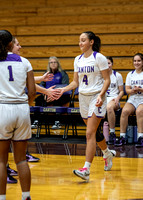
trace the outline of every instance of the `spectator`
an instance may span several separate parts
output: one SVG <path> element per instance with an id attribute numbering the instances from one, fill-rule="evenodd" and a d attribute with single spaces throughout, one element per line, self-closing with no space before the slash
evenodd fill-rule
<path id="1" fill-rule="evenodd" d="M 69 84 L 69 78 L 66 72 L 63 70 L 62 69 L 61 65 L 57 57 L 52 56 L 52 57 L 49 58 L 48 67 L 47 65 L 47 70 L 49 73 L 54 75 L 52 80 L 50 81 L 44 82 L 46 81 L 41 82 L 40 85 L 41 86 L 47 89 L 51 87 L 56 85 L 60 85 L 60 88 L 63 83 L 63 87 L 64 86 Z M 49 98 L 45 95 L 41 95 L 35 99 L 36 106 L 67 106 L 70 100 L 70 95 L 68 94 L 63 94 L 58 100 L 54 100 L 54 101 Z M 55 121 L 55 123 L 52 128 L 54 129 L 61 128 L 61 125 L 59 121 Z M 35 128 L 35 124 L 37 123 L 37 119 L 32 126 L 32 128 Z"/>

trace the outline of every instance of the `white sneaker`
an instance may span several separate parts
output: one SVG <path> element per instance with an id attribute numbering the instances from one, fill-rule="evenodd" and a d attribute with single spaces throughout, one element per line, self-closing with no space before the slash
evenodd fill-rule
<path id="1" fill-rule="evenodd" d="M 116 151 L 114 150 L 110 150 L 110 152 L 108 156 L 107 157 L 103 156 L 103 160 L 105 160 L 105 164 L 104 169 L 106 171 L 110 171 L 112 167 L 112 160 L 116 155 Z"/>
<path id="2" fill-rule="evenodd" d="M 74 170 L 73 173 L 77 176 L 83 179 L 84 180 L 89 180 L 89 177 L 90 173 L 88 168 L 81 168 L 78 170 Z"/>
<path id="3" fill-rule="evenodd" d="M 37 129 L 38 127 L 38 120 L 35 120 L 31 126 L 31 129 Z"/>
<path id="4" fill-rule="evenodd" d="M 55 123 L 52 127 L 52 129 L 60 129 L 61 127 L 61 125 L 59 121 L 55 121 Z"/>

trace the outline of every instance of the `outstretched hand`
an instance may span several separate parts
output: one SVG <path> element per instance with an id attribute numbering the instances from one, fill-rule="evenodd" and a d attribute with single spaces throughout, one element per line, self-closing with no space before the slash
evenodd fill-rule
<path id="1" fill-rule="evenodd" d="M 42 77 L 44 82 L 49 81 L 51 81 L 52 80 L 54 75 L 49 72 L 46 72 Z"/>
<path id="2" fill-rule="evenodd" d="M 62 88 L 53 89 L 57 86 L 55 85 L 53 86 L 51 86 L 51 87 L 47 89 L 47 100 L 45 101 L 50 102 L 51 102 L 51 101 L 59 99 L 63 93 L 61 91 Z"/>

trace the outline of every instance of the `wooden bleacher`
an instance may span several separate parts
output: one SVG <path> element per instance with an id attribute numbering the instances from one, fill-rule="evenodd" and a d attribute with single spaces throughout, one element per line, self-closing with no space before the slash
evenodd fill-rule
<path id="1" fill-rule="evenodd" d="M 63 69 L 66 70 L 69 75 L 70 81 L 72 81 L 73 75 L 73 67 L 74 57 L 81 53 L 78 44 L 80 34 L 84 31 L 90 30 L 96 33 L 101 39 L 102 45 L 101 52 L 106 56 L 112 56 L 114 60 L 114 64 L 113 68 L 122 74 L 125 83 L 127 73 L 133 69 L 132 59 L 134 54 L 138 52 L 143 52 L 143 0 L 104 0 L 100 1 L 96 0 L 74 0 L 70 1 L 64 0 L 39 0 L 35 1 L 33 0 L 29 1 L 25 0 L 8 0 L 6 1 L 0 1 L 0 29 L 7 29 L 13 33 L 18 39 L 22 47 L 21 51 L 21 55 L 29 59 L 33 67 L 35 75 L 42 75 L 47 67 L 49 56 L 57 56 L 60 60 Z"/>
<path id="2" fill-rule="evenodd" d="M 96 33 L 101 38 L 102 46 L 101 52 L 106 56 L 113 56 L 114 64 L 113 68 L 122 74 L 124 83 L 128 72 L 134 69 L 132 61 L 134 53 L 143 52 L 143 0 L 113 0 L 115 1 L 107 0 L 74 0 L 70 1 L 66 0 L 30 0 L 32 1 L 24 0 L 8 0 L 4 1 L 0 0 L 0 29 L 7 29 L 18 39 L 22 47 L 21 51 L 21 55 L 29 59 L 33 67 L 35 76 L 41 75 L 46 71 L 49 56 L 57 56 L 60 60 L 63 69 L 66 70 L 71 82 L 73 77 L 73 67 L 74 57 L 81 53 L 78 45 L 79 39 L 79 35 L 84 31 L 90 30 Z M 120 106 L 123 107 L 126 101 L 126 97 L 124 96 Z M 75 105 L 78 106 L 78 99 Z M 117 131 L 120 129 L 116 127 Z"/>

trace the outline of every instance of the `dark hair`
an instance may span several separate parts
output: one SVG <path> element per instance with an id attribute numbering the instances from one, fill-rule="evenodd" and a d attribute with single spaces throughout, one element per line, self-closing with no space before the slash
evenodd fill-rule
<path id="1" fill-rule="evenodd" d="M 5 60 L 7 56 L 8 50 L 8 46 L 9 44 L 12 40 L 12 35 L 9 31 L 5 30 L 0 30 L 0 60 Z"/>
<path id="2" fill-rule="evenodd" d="M 94 34 L 94 33 L 90 31 L 85 31 L 87 32 L 82 32 L 86 34 L 87 34 L 88 38 L 90 41 L 93 40 L 94 40 L 93 47 L 92 45 L 92 50 L 95 51 L 99 52 L 100 50 L 101 45 L 101 41 L 99 37 Z"/>
<path id="3" fill-rule="evenodd" d="M 135 56 L 139 56 L 141 59 L 142 61 L 143 59 L 143 54 L 141 53 L 137 53 L 133 56 L 133 60 Z"/>
<path id="4" fill-rule="evenodd" d="M 112 66 L 113 64 L 113 58 L 110 56 L 105 57 L 112 62 Z"/>

